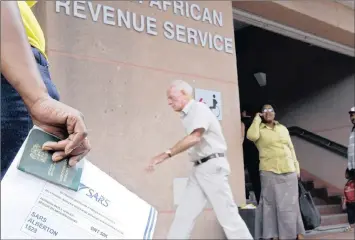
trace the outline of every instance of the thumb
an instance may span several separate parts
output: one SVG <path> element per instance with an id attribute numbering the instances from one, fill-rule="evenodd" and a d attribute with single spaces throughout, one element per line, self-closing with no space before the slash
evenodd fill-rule
<path id="1" fill-rule="evenodd" d="M 69 134 L 68 140 L 69 139 L 71 140 L 67 145 L 65 149 L 65 154 L 69 154 L 76 148 L 80 146 L 87 136 L 88 134 L 85 124 L 82 118 L 77 116 L 69 116 L 66 125 L 67 123 L 67 130 Z"/>

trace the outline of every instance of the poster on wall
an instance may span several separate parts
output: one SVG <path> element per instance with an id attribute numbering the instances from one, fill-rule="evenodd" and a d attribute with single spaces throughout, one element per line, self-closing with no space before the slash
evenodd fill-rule
<path id="1" fill-rule="evenodd" d="M 201 89 L 195 89 L 195 99 L 196 101 L 205 103 L 211 110 L 217 118 L 218 120 L 222 120 L 222 106 L 221 93 L 219 92 L 209 90 Z"/>

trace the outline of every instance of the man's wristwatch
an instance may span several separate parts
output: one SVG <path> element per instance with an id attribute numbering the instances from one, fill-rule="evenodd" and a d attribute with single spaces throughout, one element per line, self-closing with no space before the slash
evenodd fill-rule
<path id="1" fill-rule="evenodd" d="M 165 151 L 165 152 L 169 157 L 170 159 L 172 157 L 172 153 L 170 149 L 168 150 Z"/>

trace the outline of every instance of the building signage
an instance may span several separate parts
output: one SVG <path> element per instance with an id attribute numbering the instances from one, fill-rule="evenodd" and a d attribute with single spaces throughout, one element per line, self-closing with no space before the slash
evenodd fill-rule
<path id="1" fill-rule="evenodd" d="M 205 103 L 211 110 L 218 120 L 222 120 L 222 106 L 221 93 L 219 92 L 202 89 L 195 89 L 195 99 L 196 101 Z"/>
<path id="2" fill-rule="evenodd" d="M 231 54 L 233 53 L 233 39 L 218 34 L 204 31 L 168 21 L 164 21 L 160 30 L 157 26 L 158 20 L 152 16 L 145 16 L 128 10 L 124 10 L 106 5 L 99 2 L 87 1 L 56 1 L 55 9 L 57 13 L 75 17 L 96 22 L 101 19 L 103 24 L 115 26 L 120 28 L 131 29 L 154 36 L 162 33 L 166 39 L 176 41 L 187 44 L 191 44 Z M 147 4 L 150 8 L 165 12 L 171 12 L 175 15 L 183 17 L 221 28 L 223 27 L 223 13 L 215 10 L 211 10 L 207 8 L 201 7 L 197 4 L 186 1 L 162 1 L 152 0 L 150 1 L 134 1 L 138 4 Z"/>

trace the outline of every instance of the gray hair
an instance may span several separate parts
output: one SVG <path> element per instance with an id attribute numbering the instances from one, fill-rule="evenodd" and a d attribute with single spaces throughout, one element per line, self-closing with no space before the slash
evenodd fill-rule
<path id="1" fill-rule="evenodd" d="M 182 91 L 183 90 L 187 95 L 192 96 L 193 96 L 193 87 L 191 85 L 184 81 L 180 80 L 177 80 L 173 81 L 170 85 L 170 87 L 172 87 L 180 91 Z"/>

